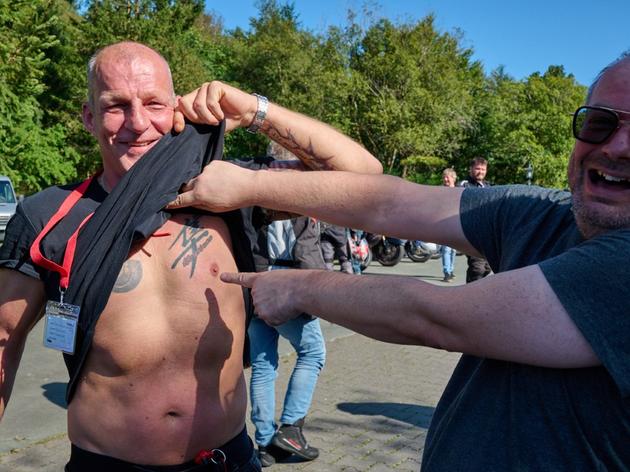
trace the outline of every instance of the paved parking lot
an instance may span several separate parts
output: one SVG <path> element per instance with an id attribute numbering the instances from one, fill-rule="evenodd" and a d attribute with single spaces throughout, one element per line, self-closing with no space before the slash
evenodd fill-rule
<path id="1" fill-rule="evenodd" d="M 310 442 L 321 450 L 320 458 L 310 463 L 293 462 L 277 464 L 266 470 L 288 471 L 293 470 L 342 472 L 418 471 L 426 433 L 433 410 L 459 355 L 420 347 L 384 344 L 350 332 L 323 321 L 328 351 L 327 363 L 320 377 L 312 408 L 306 423 L 305 434 Z M 65 414 L 63 395 L 67 373 L 59 356 L 40 347 L 42 338 L 35 332 L 29 341 L 6 417 L 0 425 L 0 471 L 25 472 L 31 471 L 60 472 L 69 455 L 69 446 L 65 432 Z M 438 283 L 441 278 L 439 260 L 421 264 L 405 260 L 391 269 L 372 265 L 367 272 L 408 275 Z M 284 344 L 277 393 L 283 394 L 295 357 Z M 456 263 L 457 283 L 464 281 L 465 259 L 458 257 Z M 250 433 L 253 429 L 248 420 Z M 281 405 L 280 394 L 277 404 Z"/>

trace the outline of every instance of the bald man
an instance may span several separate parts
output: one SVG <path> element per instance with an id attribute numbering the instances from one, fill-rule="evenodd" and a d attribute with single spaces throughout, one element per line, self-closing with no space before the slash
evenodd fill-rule
<path id="1" fill-rule="evenodd" d="M 46 343 L 72 357 L 75 343 L 86 339 L 92 344 L 68 399 L 68 434 L 73 450 L 65 471 L 158 470 L 222 470 L 257 471 L 261 467 L 245 428 L 247 395 L 242 365 L 245 330 L 245 301 L 242 288 L 221 282 L 219 272 L 237 270 L 233 243 L 240 237 L 224 218 L 197 211 L 176 212 L 149 236 L 135 239 L 92 332 L 82 330 L 81 316 L 86 309 L 64 302 L 58 294 L 64 290 L 62 269 L 67 266 L 72 284 L 72 264 L 66 265 L 72 238 L 84 217 L 99 207 L 138 161 L 173 129 L 183 131 L 185 119 L 214 126 L 223 120 L 227 131 L 240 127 L 263 133 L 291 150 L 311 168 L 380 171 L 379 163 L 359 145 L 328 126 L 268 102 L 264 97 L 249 94 L 219 82 L 207 83 L 184 97 L 176 97 L 168 64 L 157 52 L 139 43 L 125 42 L 107 46 L 92 57 L 88 67 L 88 99 L 83 108 L 83 124 L 99 143 L 103 172 L 82 184 L 51 187 L 26 199 L 7 228 L 7 237 L 0 251 L 0 331 L 1 378 L 0 415 L 7 404 L 28 331 L 42 316 L 46 316 Z M 54 264 L 33 261 L 33 250 Z M 61 221 L 48 228 L 47 224 L 55 218 Z"/>

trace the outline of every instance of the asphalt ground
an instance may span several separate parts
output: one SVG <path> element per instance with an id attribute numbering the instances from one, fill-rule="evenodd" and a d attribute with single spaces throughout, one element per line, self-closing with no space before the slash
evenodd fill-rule
<path id="1" fill-rule="evenodd" d="M 418 471 L 427 430 L 438 399 L 460 355 L 421 347 L 393 345 L 372 340 L 327 322 L 322 322 L 327 344 L 327 363 L 321 374 L 304 431 L 309 443 L 320 449 L 320 457 L 311 463 L 289 460 L 266 469 L 280 471 L 299 470 L 329 472 Z M 67 439 L 64 396 L 67 374 L 60 354 L 42 347 L 42 322 L 29 336 L 10 402 L 0 428 L 0 471 L 23 472 L 35 471 L 48 472 L 61 472 L 69 456 L 70 445 Z M 393 267 L 385 267 L 373 262 L 366 274 L 405 275 L 443 285 L 440 260 L 420 264 L 405 259 Z M 277 386 L 277 406 L 282 406 L 282 397 L 295 360 L 291 347 L 284 341 L 279 348 L 282 355 Z M 456 279 L 450 284 L 460 284 L 465 280 L 466 259 L 457 256 L 455 266 Z M 247 427 L 253 436 L 253 428 L 248 418 Z"/>

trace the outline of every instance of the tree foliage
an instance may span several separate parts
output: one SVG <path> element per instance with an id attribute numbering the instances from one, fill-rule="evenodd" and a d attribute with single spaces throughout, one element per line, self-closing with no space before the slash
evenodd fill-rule
<path id="1" fill-rule="evenodd" d="M 85 64 L 97 49 L 119 40 L 138 40 L 160 51 L 171 65 L 176 92 L 185 93 L 212 79 L 226 80 L 246 90 L 267 95 L 271 100 L 331 124 L 356 139 L 381 160 L 387 172 L 420 182 L 437 183 L 442 169 L 448 165 L 465 175 L 470 157 L 481 155 L 490 161 L 489 177 L 496 183 L 525 182 L 524 166 L 532 164 L 536 183 L 564 188 L 567 160 L 571 149 L 570 114 L 582 101 L 586 89 L 560 66 L 551 66 L 543 73 L 535 72 L 523 80 L 515 80 L 498 69 L 486 76 L 480 63 L 472 60 L 473 50 L 463 46 L 461 32 L 438 32 L 432 15 L 415 22 L 395 22 L 377 17 L 367 6 L 362 17 L 350 10 L 346 24 L 317 33 L 304 29 L 293 5 L 279 0 L 260 0 L 258 15 L 250 20 L 250 28 L 225 31 L 218 14 L 206 12 L 204 0 L 88 0 L 71 2 L 66 0 L 0 1 L 0 172 L 11 176 L 21 192 L 28 193 L 54 183 L 63 183 L 87 176 L 101 165 L 96 145 L 80 122 L 80 109 L 86 95 Z M 249 156 L 263 153 L 267 140 L 238 130 L 228 137 L 226 148 L 230 156 Z"/>

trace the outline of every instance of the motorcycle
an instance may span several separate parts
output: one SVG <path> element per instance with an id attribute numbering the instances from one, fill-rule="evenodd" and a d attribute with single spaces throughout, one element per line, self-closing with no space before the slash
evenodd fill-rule
<path id="1" fill-rule="evenodd" d="M 405 253 L 404 249 L 405 241 L 401 239 L 379 235 L 370 234 L 367 238 L 369 244 L 371 248 L 374 260 L 378 261 L 382 266 L 393 266 L 401 261 Z"/>
<path id="2" fill-rule="evenodd" d="M 366 237 L 366 233 L 357 233 L 351 230 L 347 230 L 348 253 L 354 261 L 358 261 L 362 273 L 370 264 L 373 258 L 373 254 Z"/>
<path id="3" fill-rule="evenodd" d="M 425 262 L 431 259 L 436 259 L 440 257 L 440 246 L 434 243 L 429 243 L 418 240 L 410 240 L 405 243 L 405 251 L 408 258 L 415 262 Z"/>

